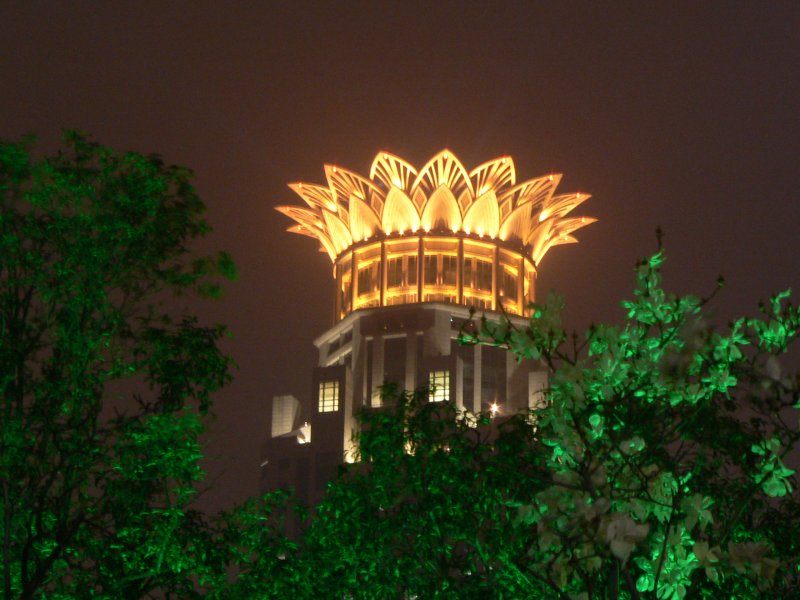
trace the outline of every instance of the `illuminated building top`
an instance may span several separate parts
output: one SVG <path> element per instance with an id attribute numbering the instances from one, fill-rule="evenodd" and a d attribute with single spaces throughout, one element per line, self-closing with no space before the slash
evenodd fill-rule
<path id="1" fill-rule="evenodd" d="M 325 165 L 327 186 L 297 182 L 288 186 L 303 199 L 308 207 L 282 206 L 277 209 L 298 222 L 288 230 L 316 238 L 334 263 L 334 276 L 338 281 L 337 318 L 359 308 L 394 304 L 434 301 L 473 305 L 483 309 L 498 310 L 500 302 L 509 313 L 524 314 L 526 301 L 532 301 L 536 268 L 551 246 L 578 242 L 571 233 L 597 219 L 566 216 L 590 196 L 582 193 L 554 194 L 562 175 L 552 174 L 517 183 L 513 159 L 504 156 L 487 162 L 469 172 L 450 150 L 442 150 L 419 170 L 400 158 L 384 151 L 375 156 L 368 179 L 341 167 Z"/>

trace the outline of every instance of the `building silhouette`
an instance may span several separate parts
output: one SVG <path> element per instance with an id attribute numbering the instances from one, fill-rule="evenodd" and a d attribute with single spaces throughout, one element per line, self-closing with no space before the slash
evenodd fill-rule
<path id="1" fill-rule="evenodd" d="M 295 183 L 288 186 L 304 200 L 304 206 L 282 206 L 277 209 L 297 222 L 288 230 L 315 238 L 332 260 L 335 285 L 333 326 L 313 341 L 320 352 L 309 395 L 285 395 L 272 398 L 270 434 L 262 446 L 261 488 L 293 487 L 302 501 L 316 502 L 339 465 L 354 458 L 355 413 L 363 406 L 381 407 L 380 384 L 394 381 L 401 389 L 431 388 L 429 401 L 453 401 L 461 410 L 506 415 L 539 405 L 547 373 L 533 361 L 517 362 L 511 354 L 494 347 L 460 345 L 457 338 L 471 308 L 495 321 L 505 316 L 515 325 L 524 328 L 533 301 L 538 265 L 552 246 L 577 242 L 571 233 L 596 219 L 567 216 L 590 196 L 579 193 L 555 195 L 561 176 L 555 173 L 518 183 L 512 158 L 504 156 L 487 162 L 468 172 L 451 151 L 443 150 L 419 170 L 398 157 L 384 151 L 376 155 L 367 178 L 337 166 L 325 165 L 326 185 Z"/>

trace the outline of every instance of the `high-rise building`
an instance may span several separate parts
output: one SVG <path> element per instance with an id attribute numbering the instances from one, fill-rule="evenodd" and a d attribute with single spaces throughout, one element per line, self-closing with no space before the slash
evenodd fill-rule
<path id="1" fill-rule="evenodd" d="M 382 151 L 374 158 L 368 178 L 337 166 L 325 165 L 326 185 L 295 183 L 288 186 L 303 199 L 305 206 L 282 206 L 277 209 L 297 222 L 288 230 L 315 238 L 332 260 L 334 285 L 334 325 L 313 341 L 320 353 L 310 396 L 278 396 L 272 399 L 271 432 L 263 447 L 262 488 L 291 487 L 306 501 L 317 501 L 337 466 L 353 458 L 354 414 L 362 406 L 381 407 L 380 385 L 390 380 L 403 389 L 431 388 L 430 401 L 453 401 L 463 411 L 510 414 L 539 404 L 547 373 L 533 362 L 519 362 L 499 348 L 460 345 L 456 338 L 472 307 L 494 320 L 505 314 L 513 324 L 524 328 L 534 299 L 538 265 L 551 247 L 577 241 L 571 233 L 596 219 L 567 215 L 590 196 L 581 193 L 555 194 L 561 175 L 551 174 L 518 183 L 513 159 L 502 156 L 468 171 L 450 151 L 444 149 L 419 170 L 397 156 Z"/>

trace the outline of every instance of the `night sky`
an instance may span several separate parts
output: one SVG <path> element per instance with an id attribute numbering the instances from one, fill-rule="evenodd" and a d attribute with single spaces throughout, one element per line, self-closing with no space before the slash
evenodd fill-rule
<path id="1" fill-rule="evenodd" d="M 11 139 L 36 132 L 45 148 L 54 149 L 61 128 L 76 128 L 117 149 L 160 153 L 167 161 L 192 167 L 215 231 L 202 246 L 231 250 L 241 273 L 222 301 L 201 307 L 204 319 L 228 324 L 234 337 L 226 345 L 238 364 L 234 382 L 217 396 L 208 449 L 209 490 L 198 501 L 203 508 L 227 507 L 257 492 L 259 447 L 267 431 L 267 399 L 281 393 L 309 396 L 316 353 L 311 341 L 333 323 L 331 263 L 310 238 L 284 233 L 292 222 L 273 207 L 302 202 L 285 185 L 291 181 L 324 183 L 323 163 L 337 164 L 367 175 L 375 153 L 385 148 L 419 167 L 443 147 L 452 150 L 469 169 L 505 153 L 514 157 L 519 181 L 551 172 L 565 173 L 559 192 L 583 191 L 594 195 L 578 212 L 601 220 L 576 234 L 581 244 L 552 249 L 541 263 L 538 296 L 555 287 L 567 297 L 567 326 L 582 329 L 592 322 L 619 322 L 624 314 L 618 302 L 631 293 L 633 263 L 656 249 L 656 227 L 663 227 L 668 258 L 664 282 L 670 291 L 708 294 L 721 273 L 728 285 L 713 305 L 720 323 L 737 314 L 755 313 L 758 300 L 789 286 L 800 292 L 797 231 L 800 217 L 800 2 L 579 3 L 365 2 L 316 3 L 140 2 L 6 2 L 0 5 L 0 138 Z"/>

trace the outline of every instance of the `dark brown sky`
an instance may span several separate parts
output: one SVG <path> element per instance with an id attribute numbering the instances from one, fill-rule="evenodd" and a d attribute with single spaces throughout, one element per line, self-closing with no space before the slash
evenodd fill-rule
<path id="1" fill-rule="evenodd" d="M 229 347 L 239 365 L 234 384 L 218 395 L 207 464 L 214 487 L 201 499 L 205 507 L 226 506 L 256 492 L 260 441 L 266 433 L 266 399 L 277 393 L 309 394 L 315 352 L 311 341 L 332 322 L 330 264 L 310 239 L 283 233 L 290 221 L 273 210 L 274 205 L 300 201 L 284 185 L 289 181 L 323 182 L 325 161 L 366 173 L 377 150 L 389 149 L 418 166 L 447 146 L 470 167 L 506 152 L 514 157 L 521 179 L 557 170 L 566 173 L 560 189 L 594 194 L 581 211 L 601 221 L 578 234 L 582 244 L 553 250 L 540 265 L 539 296 L 554 287 L 567 296 L 570 326 L 622 319 L 619 301 L 631 291 L 633 262 L 655 249 L 655 227 L 665 229 L 668 254 L 665 285 L 673 291 L 707 293 L 720 273 L 729 285 L 715 305 L 722 321 L 736 313 L 755 312 L 757 300 L 791 285 L 800 291 L 797 232 L 800 213 L 800 5 L 796 2 L 579 3 L 425 2 L 252 3 L 208 2 L 6 2 L 0 5 L 0 138 L 14 138 L 31 131 L 52 147 L 62 127 L 80 128 L 112 147 L 162 153 L 168 161 L 193 167 L 215 231 L 209 243 L 232 251 L 242 273 L 222 302 L 204 309 L 206 318 L 228 323 L 234 335 Z"/>

